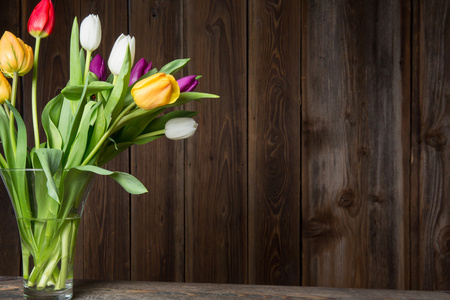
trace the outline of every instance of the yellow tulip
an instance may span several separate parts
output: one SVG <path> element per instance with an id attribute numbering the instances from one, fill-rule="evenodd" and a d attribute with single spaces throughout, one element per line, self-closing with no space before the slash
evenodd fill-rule
<path id="1" fill-rule="evenodd" d="M 11 95 L 11 86 L 8 81 L 3 74 L 3 73 L 0 72 L 0 104 L 4 104 L 6 100 L 9 100 Z"/>
<path id="2" fill-rule="evenodd" d="M 26 74 L 32 69 L 34 61 L 32 60 L 34 59 L 33 50 L 30 46 L 26 44 L 19 38 L 18 39 L 26 53 L 26 54 L 20 69 L 19 68 L 18 75 L 21 76 L 22 76 Z"/>
<path id="3" fill-rule="evenodd" d="M 16 37 L 15 35 L 8 31 L 5 32 L 0 40 L 0 64 L 2 72 L 6 74 L 7 76 L 12 77 L 14 72 L 18 72 L 19 75 L 22 76 L 29 72 L 33 65 L 33 53 L 32 48 L 24 43 L 21 39 Z"/>
<path id="4" fill-rule="evenodd" d="M 145 110 L 149 110 L 154 108 L 173 103 L 177 100 L 180 94 L 180 89 L 177 82 L 173 76 L 163 73 L 158 73 L 139 81 L 135 84 L 131 91 L 131 95 L 132 95 L 136 104 L 141 108 Z"/>

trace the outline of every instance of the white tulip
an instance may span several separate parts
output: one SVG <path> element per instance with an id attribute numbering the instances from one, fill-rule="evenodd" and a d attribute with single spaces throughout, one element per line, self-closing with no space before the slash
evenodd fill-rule
<path id="1" fill-rule="evenodd" d="M 165 134 L 167 138 L 174 140 L 186 139 L 194 135 L 198 125 L 193 118 L 182 117 L 184 118 L 175 118 L 168 121 L 165 126 Z"/>
<path id="2" fill-rule="evenodd" d="M 91 14 L 85 18 L 82 22 L 80 28 L 80 42 L 83 48 L 87 51 L 91 52 L 95 50 L 99 47 L 102 33 L 100 20 L 98 15 Z"/>
<path id="3" fill-rule="evenodd" d="M 123 62 L 125 58 L 127 46 L 129 47 L 131 58 L 130 64 L 133 65 L 135 54 L 135 38 L 128 35 L 121 34 L 116 41 L 113 47 L 108 60 L 108 66 L 112 74 L 116 76 L 119 74 L 122 67 Z"/>

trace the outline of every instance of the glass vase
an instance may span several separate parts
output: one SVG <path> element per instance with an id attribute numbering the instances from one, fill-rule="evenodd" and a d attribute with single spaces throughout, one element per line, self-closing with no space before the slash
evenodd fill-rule
<path id="1" fill-rule="evenodd" d="M 0 174 L 7 190 L 14 208 L 21 241 L 24 288 L 24 297 L 28 299 L 71 299 L 73 294 L 73 275 L 74 253 L 78 229 L 84 205 L 92 185 L 94 173 L 75 169 L 54 171 L 38 169 L 0 169 Z"/>

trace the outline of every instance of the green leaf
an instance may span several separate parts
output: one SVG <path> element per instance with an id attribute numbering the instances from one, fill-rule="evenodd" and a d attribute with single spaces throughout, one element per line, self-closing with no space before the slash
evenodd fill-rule
<path id="1" fill-rule="evenodd" d="M 52 198 L 58 203 L 60 203 L 59 193 L 55 182 L 53 176 L 57 171 L 62 169 L 61 160 L 62 162 L 63 153 L 61 150 L 57 149 L 40 148 L 34 150 L 34 155 L 32 155 L 34 168 L 42 168 L 47 178 L 47 183 L 48 195 Z"/>
<path id="2" fill-rule="evenodd" d="M 110 122 L 118 116 L 123 107 L 124 99 L 127 92 L 129 82 L 131 67 L 131 56 L 130 51 L 128 46 L 127 51 L 119 75 L 118 75 L 113 89 L 106 103 L 105 110 L 105 114 L 108 128 Z"/>
<path id="3" fill-rule="evenodd" d="M 107 90 L 113 89 L 114 87 L 115 86 L 110 83 L 101 81 L 92 81 L 94 82 L 90 82 L 86 89 L 85 95 L 88 96 Z M 66 87 L 60 92 L 69 100 L 80 100 L 83 93 L 84 87 L 84 85 L 70 85 Z"/>
<path id="4" fill-rule="evenodd" d="M 76 110 L 74 115 L 69 117 L 72 117 L 70 122 L 68 125 L 68 131 L 64 141 L 65 143 L 63 147 L 64 152 L 65 156 L 63 160 L 65 162 L 67 162 L 67 159 L 70 152 L 68 147 L 72 148 L 77 134 L 80 128 L 80 123 L 86 103 L 85 98 L 85 92 L 89 83 L 86 80 L 85 84 L 85 88 L 81 97 L 81 100 L 77 102 Z M 73 103 L 68 100 L 68 102 Z"/>
<path id="5" fill-rule="evenodd" d="M 101 103 L 96 110 L 97 110 L 97 117 L 95 121 L 94 127 L 86 152 L 86 154 L 90 153 L 95 147 L 102 137 L 103 135 L 106 131 L 106 121 L 104 111 L 103 100 Z"/>
<path id="6" fill-rule="evenodd" d="M 98 165 L 102 166 L 106 164 L 106 163 L 110 161 L 122 152 L 136 143 L 132 142 L 130 142 L 116 143 L 110 142 L 101 153 L 99 156 L 100 157 Z"/>
<path id="7" fill-rule="evenodd" d="M 72 167 L 80 164 L 85 153 L 85 149 L 87 148 L 88 137 L 89 133 L 89 128 L 91 121 L 91 116 L 95 109 L 96 102 L 89 101 L 85 106 L 82 117 L 78 126 L 78 130 L 75 138 L 69 150 L 69 153 L 67 157 L 67 161 L 65 163 L 65 168 L 68 169 Z"/>
<path id="8" fill-rule="evenodd" d="M 62 143 L 63 143 L 61 134 L 58 129 L 56 125 L 59 121 L 63 99 L 64 99 L 60 93 L 59 95 L 54 98 L 48 102 L 43 111 L 41 119 L 42 121 L 42 125 L 46 134 L 48 142 L 48 147 L 51 148 L 62 149 Z"/>
<path id="9" fill-rule="evenodd" d="M 84 192 L 90 183 L 93 178 L 94 173 L 83 171 L 78 170 L 73 168 L 69 170 L 64 170 L 64 181 L 62 185 L 64 188 L 64 195 L 61 207 L 57 217 L 60 219 L 65 219 L 73 208 L 78 209 L 81 204 L 82 200 L 84 196 Z"/>
<path id="10" fill-rule="evenodd" d="M 190 101 L 200 99 L 211 98 L 215 99 L 220 98 L 220 96 L 213 94 L 197 92 L 183 92 L 185 93 L 181 93 L 180 96 L 175 103 L 171 104 L 174 105 L 180 105 L 182 104 L 177 104 L 177 102 L 181 102 L 186 103 Z"/>
<path id="11" fill-rule="evenodd" d="M 160 134 L 162 135 L 157 135 L 149 137 L 142 138 L 138 137 L 136 138 L 135 143 L 137 145 L 143 145 L 164 136 L 164 134 Z"/>
<path id="12" fill-rule="evenodd" d="M 79 52 L 79 29 L 76 16 L 73 22 L 70 44 L 70 78 L 69 85 L 79 85 L 83 83 L 83 75 Z"/>
<path id="13" fill-rule="evenodd" d="M 83 71 L 82 76 L 82 84 L 84 81 L 84 77 L 85 61 L 86 57 L 85 59 L 85 50 L 82 48 L 80 48 L 79 54 L 80 58 L 79 63 L 80 61 L 80 66 L 82 73 Z"/>
<path id="14" fill-rule="evenodd" d="M 132 140 L 136 137 L 140 135 L 141 133 L 146 127 L 155 118 L 165 109 L 163 108 L 157 108 L 157 109 L 149 111 L 149 113 L 136 117 L 127 122 L 123 128 L 113 137 L 118 143 L 123 142 L 127 142 Z"/>
<path id="15" fill-rule="evenodd" d="M 178 59 L 171 62 L 170 62 L 164 66 L 163 66 L 159 72 L 172 75 L 176 73 L 180 70 L 188 63 L 190 59 L 188 58 L 184 59 Z"/>
<path id="16" fill-rule="evenodd" d="M 26 167 L 27 157 L 27 129 L 24 122 L 23 122 L 22 118 L 17 110 L 10 102 L 6 101 L 5 103 L 8 107 L 13 115 L 17 125 L 16 149 L 15 154 L 13 151 L 12 142 L 8 133 L 4 137 L 2 133 L 2 143 L 4 140 L 10 145 L 7 145 L 6 149 L 3 147 L 5 151 L 11 151 L 11 153 L 7 154 L 6 153 L 8 165 L 11 169 L 12 168 L 22 169 Z M 9 119 L 6 115 L 6 112 L 3 111 L 3 123 L 6 125 L 3 125 L 4 129 L 7 129 L 6 132 L 9 132 Z"/>
<path id="17" fill-rule="evenodd" d="M 104 169 L 96 166 L 90 165 L 81 166 L 75 167 L 75 169 L 83 171 L 89 171 L 95 173 L 99 175 L 105 175 L 109 176 L 119 183 L 128 193 L 133 194 L 142 194 L 148 192 L 144 185 L 136 178 L 130 174 L 122 172 L 115 172 Z"/>
<path id="18" fill-rule="evenodd" d="M 74 118 L 74 114 L 72 110 L 71 103 L 72 101 L 63 98 L 61 106 L 60 115 L 59 121 L 57 126 L 62 138 L 63 142 L 63 148 L 66 145 L 70 135 L 71 124 L 72 124 Z"/>
<path id="19" fill-rule="evenodd" d="M 16 153 L 16 158 L 15 167 L 18 168 L 25 168 L 26 166 L 27 152 L 27 130 L 25 124 L 20 115 L 18 111 L 8 102 L 7 101 L 9 109 L 13 112 L 16 122 L 17 126 Z"/>
<path id="20" fill-rule="evenodd" d="M 4 106 L 0 106 L 0 137 L 5 157 L 6 160 L 9 168 L 14 168 L 15 166 L 15 152 L 13 151 L 9 128 L 10 127 L 9 120 L 9 119 L 6 112 L 3 107 Z"/>

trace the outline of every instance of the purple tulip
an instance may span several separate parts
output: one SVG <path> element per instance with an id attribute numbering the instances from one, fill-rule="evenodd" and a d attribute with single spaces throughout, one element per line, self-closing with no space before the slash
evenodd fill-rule
<path id="1" fill-rule="evenodd" d="M 133 85 L 140 78 L 147 73 L 152 69 L 152 62 L 148 63 L 144 58 L 141 58 L 132 69 L 130 76 L 129 86 Z"/>
<path id="2" fill-rule="evenodd" d="M 105 62 L 102 57 L 98 54 L 90 61 L 89 71 L 90 71 L 96 75 L 100 81 L 105 81 L 106 79 L 106 73 Z"/>
<path id="3" fill-rule="evenodd" d="M 180 92 L 189 92 L 193 91 L 198 84 L 198 80 L 194 79 L 198 76 L 194 75 L 191 75 L 178 79 L 177 81 L 180 88 Z"/>

